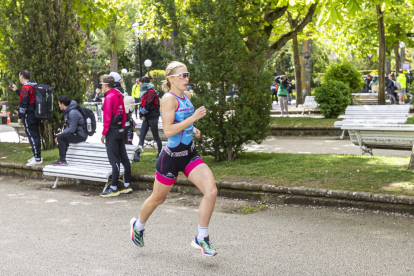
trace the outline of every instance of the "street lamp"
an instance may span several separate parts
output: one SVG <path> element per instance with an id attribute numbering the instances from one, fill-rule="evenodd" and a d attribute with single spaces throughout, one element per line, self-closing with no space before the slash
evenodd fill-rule
<path id="1" fill-rule="evenodd" d="M 136 36 L 138 40 L 138 44 L 139 60 L 139 72 L 140 72 L 139 76 L 142 77 L 142 64 L 141 59 L 142 61 L 141 50 L 141 44 L 140 35 L 143 35 L 143 30 L 139 28 L 140 26 L 140 24 L 136 22 L 132 25 L 132 29 L 134 30 L 134 35 Z"/>
<path id="2" fill-rule="evenodd" d="M 146 59 L 144 62 L 144 66 L 145 66 L 147 70 L 147 74 L 149 75 L 149 69 L 152 65 L 152 61 L 150 59 Z"/>
<path id="3" fill-rule="evenodd" d="M 121 70 L 121 74 L 125 74 L 129 71 L 125 68 L 124 68 Z"/>

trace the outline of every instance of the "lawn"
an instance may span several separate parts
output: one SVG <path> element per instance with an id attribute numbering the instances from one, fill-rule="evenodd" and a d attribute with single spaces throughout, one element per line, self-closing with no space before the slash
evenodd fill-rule
<path id="1" fill-rule="evenodd" d="M 329 154 L 292 154 L 270 153 L 240 153 L 234 162 L 215 162 L 212 156 L 204 156 L 203 160 L 210 166 L 217 180 L 244 182 L 259 184 L 269 184 L 279 186 L 302 186 L 310 188 L 333 189 L 381 193 L 414 195 L 414 188 L 413 171 L 405 170 L 410 158 L 392 157 L 339 155 Z M 29 144 L 7 143 L 0 143 L 0 162 L 24 164 L 31 155 L 31 150 Z M 141 161 L 132 165 L 133 174 L 154 175 L 155 171 L 155 162 L 151 161 L 155 157 L 156 149 L 146 149 L 141 155 Z M 50 164 L 58 159 L 58 150 L 51 150 L 42 152 L 45 164 Z M 185 177 L 180 173 L 181 178 Z"/>
<path id="2" fill-rule="evenodd" d="M 322 118 L 300 117 L 271 117 L 270 120 L 270 126 L 273 127 L 328 127 L 333 127 L 335 121 L 339 121 L 343 119 L 328 119 Z"/>

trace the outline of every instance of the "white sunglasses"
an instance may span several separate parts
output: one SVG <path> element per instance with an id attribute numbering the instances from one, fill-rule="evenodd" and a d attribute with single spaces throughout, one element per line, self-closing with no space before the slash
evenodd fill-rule
<path id="1" fill-rule="evenodd" d="M 182 73 L 177 74 L 166 76 L 169 77 L 176 77 L 185 78 L 189 78 L 190 74 L 189 72 L 184 72 Z"/>

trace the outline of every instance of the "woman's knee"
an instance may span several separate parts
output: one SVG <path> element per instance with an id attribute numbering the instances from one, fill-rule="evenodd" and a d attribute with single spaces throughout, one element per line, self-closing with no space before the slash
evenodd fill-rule
<path id="1" fill-rule="evenodd" d="M 153 194 L 152 193 L 151 200 L 156 206 L 158 206 L 164 203 L 166 199 L 166 196 Z"/>
<path id="2" fill-rule="evenodd" d="M 215 184 L 210 187 L 206 189 L 204 189 L 204 193 L 203 193 L 205 197 L 211 199 L 215 199 L 217 197 L 218 191 L 216 186 Z"/>

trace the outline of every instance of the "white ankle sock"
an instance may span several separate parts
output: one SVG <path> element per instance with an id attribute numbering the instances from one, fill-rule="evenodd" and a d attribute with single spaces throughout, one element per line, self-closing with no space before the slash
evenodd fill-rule
<path id="1" fill-rule="evenodd" d="M 208 236 L 208 227 L 203 227 L 199 225 L 198 224 L 197 238 L 199 239 L 203 239 Z"/>
<path id="2" fill-rule="evenodd" d="M 128 188 L 130 185 L 129 183 L 124 183 L 124 187 Z"/>
<path id="3" fill-rule="evenodd" d="M 141 220 L 139 219 L 138 219 L 135 225 L 135 227 L 139 230 L 137 231 L 141 231 L 144 230 L 146 222 L 139 221 Z"/>
<path id="4" fill-rule="evenodd" d="M 116 191 L 117 190 L 117 186 L 112 186 L 111 184 L 110 188 L 114 191 Z"/>

